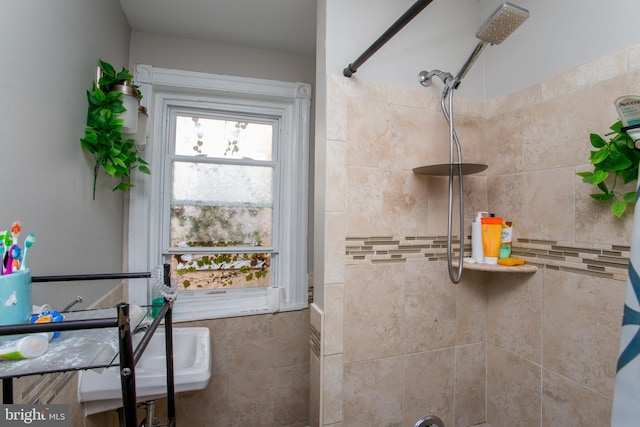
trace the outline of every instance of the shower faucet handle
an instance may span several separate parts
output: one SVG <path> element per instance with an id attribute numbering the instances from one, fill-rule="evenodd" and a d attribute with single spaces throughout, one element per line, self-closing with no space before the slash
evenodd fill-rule
<path id="1" fill-rule="evenodd" d="M 444 424 L 442 420 L 438 417 L 434 415 L 428 415 L 418 420 L 414 426 L 415 427 L 444 427 Z"/>

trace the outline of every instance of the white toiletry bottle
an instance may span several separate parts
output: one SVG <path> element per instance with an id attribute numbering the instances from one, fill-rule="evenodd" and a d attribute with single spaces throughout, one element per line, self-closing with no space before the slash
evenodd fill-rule
<path id="1" fill-rule="evenodd" d="M 614 103 L 623 127 L 631 126 L 640 124 L 640 96 L 632 95 L 628 95 L 617 98 Z M 640 128 L 628 129 L 627 134 L 635 141 L 640 139 Z"/>
<path id="2" fill-rule="evenodd" d="M 472 224 L 471 245 L 472 243 L 472 258 L 478 263 L 484 263 L 484 253 L 483 248 L 482 237 L 481 218 L 484 216 L 488 216 L 488 212 L 482 211 L 481 212 L 477 212 L 475 220 Z"/>

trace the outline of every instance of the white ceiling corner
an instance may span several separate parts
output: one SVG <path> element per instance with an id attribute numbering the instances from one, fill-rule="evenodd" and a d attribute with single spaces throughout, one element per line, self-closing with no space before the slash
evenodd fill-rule
<path id="1" fill-rule="evenodd" d="M 119 0 L 132 30 L 176 37 L 191 38 L 240 45 L 255 48 L 313 55 L 315 50 L 316 14 L 316 0 Z"/>

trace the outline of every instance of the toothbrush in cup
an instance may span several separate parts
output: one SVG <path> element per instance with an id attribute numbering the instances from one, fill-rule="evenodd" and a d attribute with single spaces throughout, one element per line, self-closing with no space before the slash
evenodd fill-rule
<path id="1" fill-rule="evenodd" d="M 5 230 L 0 235 L 0 239 L 1 237 L 3 243 L 2 252 L 2 257 L 0 261 L 2 272 L 2 274 L 7 274 L 8 267 L 6 263 L 13 241 L 11 236 L 9 232 Z"/>
<path id="2" fill-rule="evenodd" d="M 19 235 L 21 231 L 21 226 L 20 222 L 16 220 L 12 223 L 11 230 L 11 242 L 9 243 L 4 242 L 9 252 L 8 257 L 8 261 L 6 267 L 7 274 L 11 274 L 14 270 L 18 270 L 14 266 L 16 258 L 16 254 L 19 258 L 20 252 L 15 252 L 14 248 L 18 248 L 18 241 Z"/>
<path id="3" fill-rule="evenodd" d="M 19 221 L 14 221 L 11 228 L 11 234 L 13 243 L 17 244 L 18 242 L 18 238 L 21 230 L 21 226 Z"/>
<path id="4" fill-rule="evenodd" d="M 19 269 L 20 264 L 22 256 L 22 249 L 16 244 L 14 244 L 11 249 L 11 272 L 18 271 Z"/>
<path id="5" fill-rule="evenodd" d="M 25 239 L 24 244 L 24 253 L 22 261 L 20 268 L 20 270 L 25 270 L 27 267 L 27 256 L 29 249 L 33 244 L 35 241 L 35 237 L 34 233 L 30 233 Z"/>
<path id="6" fill-rule="evenodd" d="M 7 252 L 7 260 L 5 270 L 5 275 L 7 275 L 12 274 L 13 256 L 15 252 L 14 249 L 18 246 L 14 244 L 13 244 Z"/>

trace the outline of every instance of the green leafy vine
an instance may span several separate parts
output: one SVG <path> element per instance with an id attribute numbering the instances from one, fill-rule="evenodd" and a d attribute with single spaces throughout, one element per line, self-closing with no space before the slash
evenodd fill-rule
<path id="1" fill-rule="evenodd" d="M 125 191 L 134 186 L 130 181 L 131 170 L 136 169 L 145 174 L 150 174 L 148 163 L 141 157 L 133 139 L 122 134 L 122 119 L 118 116 L 126 110 L 123 105 L 121 92 L 113 91 L 113 87 L 124 82 L 131 83 L 133 77 L 124 67 L 120 72 L 116 72 L 113 66 L 106 62 L 100 60 L 101 77 L 96 85 L 94 81 L 92 90 L 87 91 L 88 107 L 87 123 L 84 137 L 80 140 L 82 148 L 94 156 L 95 160 L 93 171 L 93 189 L 92 194 L 94 201 L 98 173 L 101 166 L 110 175 L 121 180 L 113 190 Z M 137 90 L 139 100 L 142 96 L 135 86 L 129 84 Z"/>
<path id="2" fill-rule="evenodd" d="M 611 212 L 617 217 L 621 217 L 629 204 L 634 204 L 636 200 L 636 191 L 622 193 L 615 188 L 621 180 L 625 185 L 638 179 L 638 166 L 640 162 L 640 151 L 636 148 L 633 140 L 627 133 L 622 131 L 622 121 L 618 121 L 609 128 L 613 131 L 604 135 L 608 140 L 597 134 L 590 134 L 591 145 L 596 149 L 590 152 L 590 161 L 594 168 L 594 172 L 580 172 L 576 174 L 582 177 L 583 182 L 597 187 L 600 191 L 589 196 L 598 201 L 611 203 Z M 605 182 L 611 176 L 612 180 Z"/>

